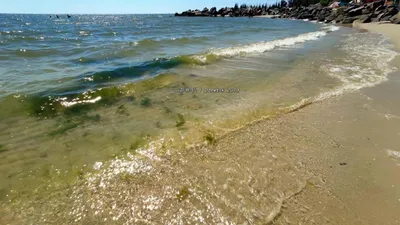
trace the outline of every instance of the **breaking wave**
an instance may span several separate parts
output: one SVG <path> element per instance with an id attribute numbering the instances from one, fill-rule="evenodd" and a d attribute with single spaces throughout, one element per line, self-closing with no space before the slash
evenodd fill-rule
<path id="1" fill-rule="evenodd" d="M 316 40 L 322 37 L 327 35 L 327 33 L 338 30 L 339 28 L 335 26 L 328 26 L 325 30 L 301 34 L 297 36 L 270 41 L 254 43 L 252 44 L 234 47 L 229 48 L 217 49 L 210 51 L 210 53 L 216 55 L 220 56 L 229 57 L 237 56 L 242 54 L 261 53 L 272 50 L 276 48 L 281 47 L 291 46 L 299 43 L 303 43 L 307 41 L 311 41 Z"/>

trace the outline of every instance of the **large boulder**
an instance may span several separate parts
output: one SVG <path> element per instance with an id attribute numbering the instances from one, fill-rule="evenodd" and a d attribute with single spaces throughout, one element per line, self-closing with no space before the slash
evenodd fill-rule
<path id="1" fill-rule="evenodd" d="M 389 21 L 390 21 L 395 24 L 400 24 L 400 12 L 390 18 Z"/>
<path id="2" fill-rule="evenodd" d="M 336 23 L 339 23 L 343 21 L 344 20 L 344 16 L 343 15 L 339 15 L 335 20 Z"/>
<path id="3" fill-rule="evenodd" d="M 367 14 L 369 15 L 362 15 L 359 20 L 361 23 L 370 23 L 372 20 L 372 14 Z"/>
<path id="4" fill-rule="evenodd" d="M 341 7 L 339 8 L 337 8 L 335 12 L 336 12 L 337 15 L 344 15 L 345 13 L 345 8 Z"/>
<path id="5" fill-rule="evenodd" d="M 365 15 L 365 14 L 369 14 L 373 13 L 373 9 L 372 11 L 370 8 L 366 8 L 362 10 L 362 14 Z"/>
<path id="6" fill-rule="evenodd" d="M 388 17 L 390 17 L 395 15 L 399 12 L 397 8 L 393 6 L 391 6 L 387 8 L 385 12 L 384 17 L 390 16 Z"/>
<path id="7" fill-rule="evenodd" d="M 345 9 L 344 12 L 347 13 L 354 9 L 358 8 L 360 6 L 354 5 L 352 6 L 351 6 Z"/>
<path id="8" fill-rule="evenodd" d="M 381 18 L 380 21 L 389 21 L 391 17 L 392 16 L 385 16 Z"/>
<path id="9" fill-rule="evenodd" d="M 209 11 L 209 13 L 215 16 L 218 14 L 216 7 L 212 7 Z"/>
<path id="10" fill-rule="evenodd" d="M 364 6 L 360 6 L 360 7 L 355 8 L 349 11 L 348 12 L 348 16 L 351 17 L 357 16 L 362 14 L 363 9 L 364 11 Z"/>
<path id="11" fill-rule="evenodd" d="M 335 13 L 333 13 L 331 14 L 325 18 L 325 23 L 329 23 L 336 19 L 336 17 L 337 17 Z"/>
<path id="12" fill-rule="evenodd" d="M 379 22 L 381 19 L 382 17 L 383 19 L 384 13 L 380 13 L 376 18 Z"/>
<path id="13" fill-rule="evenodd" d="M 384 0 L 381 0 L 373 2 L 373 8 L 376 9 L 379 7 L 384 6 Z"/>
<path id="14" fill-rule="evenodd" d="M 342 24 L 350 24 L 354 22 L 354 21 L 359 19 L 362 17 L 360 16 L 356 16 L 352 17 L 347 17 L 343 19 Z"/>
<path id="15" fill-rule="evenodd" d="M 375 7 L 375 12 L 379 14 L 381 11 L 382 13 L 385 8 L 385 6 L 383 5 L 378 6 L 376 9 Z"/>

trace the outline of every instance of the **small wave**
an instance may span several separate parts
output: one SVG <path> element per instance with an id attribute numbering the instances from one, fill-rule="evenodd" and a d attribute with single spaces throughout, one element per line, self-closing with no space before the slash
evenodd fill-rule
<path id="1" fill-rule="evenodd" d="M 173 38 L 157 40 L 146 38 L 148 39 L 145 39 L 135 42 L 135 46 L 141 47 L 145 47 L 149 48 L 150 47 L 154 47 L 152 48 L 162 45 L 178 45 L 191 44 L 200 43 L 208 40 L 208 38 L 206 37 L 177 37 L 179 38 L 174 37 Z"/>
<path id="2" fill-rule="evenodd" d="M 243 28 L 245 29 L 236 30 L 232 30 L 224 32 L 222 33 L 226 35 L 229 34 L 235 34 L 252 33 L 257 33 L 269 31 L 277 31 L 284 30 L 281 28 Z"/>
<path id="3" fill-rule="evenodd" d="M 148 47 L 152 47 L 157 44 L 157 41 L 152 39 L 147 39 L 149 38 L 145 39 L 144 39 L 137 42 L 137 46 Z"/>
<path id="4" fill-rule="evenodd" d="M 83 76 L 84 81 L 88 77 L 90 77 L 92 81 L 99 83 L 108 82 L 112 80 L 124 78 L 130 78 L 139 77 L 145 75 L 156 75 L 160 73 L 164 70 L 186 65 L 204 65 L 218 59 L 218 58 L 211 55 L 204 55 L 205 59 L 194 56 L 181 56 L 166 58 L 157 58 L 150 61 L 145 62 L 139 65 L 135 66 L 120 68 L 110 71 L 104 71 L 92 73 L 87 74 Z"/>
<path id="5" fill-rule="evenodd" d="M 264 42 L 260 42 L 241 46 L 228 48 L 212 50 L 210 53 L 220 56 L 225 56 L 229 57 L 236 56 L 240 55 L 244 53 L 262 53 L 273 49 L 279 47 L 291 46 L 299 43 L 303 43 L 307 41 L 317 40 L 319 38 L 327 35 L 328 31 L 331 31 L 335 28 L 332 28 L 326 31 L 319 31 L 301 34 L 295 37 L 291 37 L 287 38 Z"/>
<path id="6" fill-rule="evenodd" d="M 54 55 L 58 55 L 59 53 L 59 51 L 55 49 L 50 49 L 44 50 L 46 49 L 40 50 L 34 50 L 24 49 L 20 49 L 15 51 L 14 50 L 15 55 L 19 56 L 20 57 L 26 57 L 33 58 L 44 57 Z"/>

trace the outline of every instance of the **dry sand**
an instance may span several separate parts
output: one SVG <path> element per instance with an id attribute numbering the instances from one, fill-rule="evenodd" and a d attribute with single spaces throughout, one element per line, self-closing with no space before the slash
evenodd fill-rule
<path id="1" fill-rule="evenodd" d="M 393 44 L 395 44 L 398 49 L 400 49 L 400 25 L 381 23 L 355 23 L 352 25 L 356 28 L 358 28 L 365 29 L 371 32 L 384 34 L 385 35 L 390 38 Z"/>

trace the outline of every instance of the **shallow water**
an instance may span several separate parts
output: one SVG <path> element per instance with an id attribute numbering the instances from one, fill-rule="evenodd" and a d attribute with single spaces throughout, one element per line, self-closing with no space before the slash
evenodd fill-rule
<path id="1" fill-rule="evenodd" d="M 208 179 L 196 178 L 196 171 L 181 172 L 170 159 L 200 165 L 187 168 L 215 167 L 209 175 L 217 173 L 217 165 L 228 171 L 229 163 L 213 165 L 202 161 L 202 156 L 180 155 L 183 150 L 198 145 L 214 145 L 220 137 L 257 120 L 276 116 L 348 91 L 353 91 L 385 81 L 387 74 L 396 70 L 388 64 L 396 54 L 383 36 L 358 32 L 349 29 L 300 21 L 257 18 L 178 18 L 162 15 L 75 16 L 71 19 L 54 20 L 45 15 L 2 15 L 0 66 L 1 103 L 0 122 L 0 195 L 7 216 L 42 223 L 46 220 L 77 221 L 84 223 L 112 220 L 127 222 L 152 222 L 152 218 L 133 214 L 121 203 L 123 195 L 119 191 L 132 184 L 139 185 L 141 191 L 149 187 L 155 196 L 153 200 L 141 199 L 139 194 L 129 197 L 132 204 L 142 208 L 143 201 L 154 203 L 166 199 L 183 198 L 194 191 L 190 187 L 198 185 L 210 191 L 199 193 L 198 199 L 202 204 L 192 203 L 196 206 L 206 207 L 216 193 L 213 186 L 201 185 Z M 208 222 L 238 222 L 244 218 L 234 219 L 230 215 L 240 208 L 247 208 L 245 203 L 228 211 L 213 201 L 214 212 Z M 224 153 L 224 160 L 239 160 L 237 165 L 258 165 L 257 157 L 237 157 L 239 149 L 232 149 L 232 153 Z M 154 184 L 159 176 L 174 177 L 175 171 L 178 178 L 169 182 L 188 183 L 179 191 Z M 152 209 L 158 221 L 180 221 L 171 219 L 175 211 L 165 207 Z M 54 205 L 50 211 L 28 210 L 22 217 L 12 213 L 46 203 Z M 182 212 L 183 221 L 195 221 L 206 211 L 199 209 L 198 215 L 193 211 Z M 249 179 L 239 167 L 231 169 L 238 174 L 231 177 L 233 184 L 241 179 Z M 64 206 L 49 199 L 66 197 L 80 202 L 66 202 Z M 93 203 L 91 210 L 85 211 L 85 202 Z M 124 216 L 114 215 L 116 207 Z M 272 153 L 259 152 L 259 157 Z M 91 193 L 100 188 L 100 195 Z M 217 178 L 215 182 L 222 182 L 223 177 Z M 264 205 L 272 201 L 264 199 Z M 251 195 L 243 194 L 245 200 Z M 222 197 L 230 192 L 221 192 Z M 53 211 L 61 212 L 56 217 Z M 214 157 L 223 157 L 216 153 Z M 269 217 L 263 214 L 257 217 Z"/>

